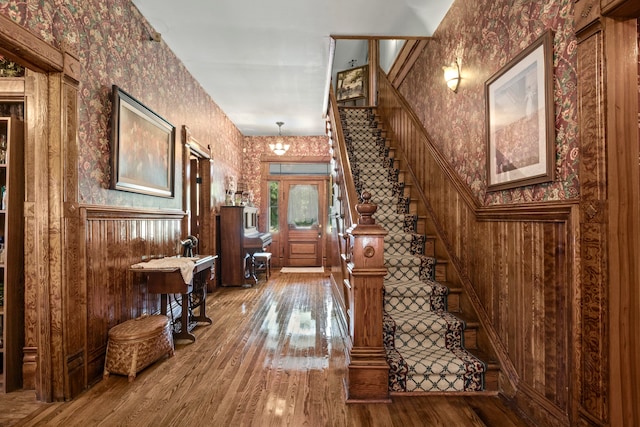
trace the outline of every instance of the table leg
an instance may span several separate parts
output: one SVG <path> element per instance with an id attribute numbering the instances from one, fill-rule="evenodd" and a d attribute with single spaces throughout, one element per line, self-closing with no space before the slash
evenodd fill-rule
<path id="1" fill-rule="evenodd" d="M 198 316 L 192 316 L 191 320 L 194 322 L 202 322 L 212 324 L 212 319 L 206 316 L 206 305 L 207 287 L 206 272 L 198 273 L 194 278 L 194 284 L 192 293 L 190 295 L 191 300 L 190 301 L 192 309 L 198 308 Z"/>
<path id="2" fill-rule="evenodd" d="M 166 315 L 167 313 L 167 311 L 168 297 L 166 293 L 162 293 L 161 296 L 161 303 L 160 312 L 162 315 Z"/>
<path id="3" fill-rule="evenodd" d="M 187 339 L 193 341 L 197 340 L 194 334 L 190 333 L 189 322 L 189 318 L 190 298 L 189 294 L 184 294 L 183 292 L 182 297 L 181 320 L 181 325 L 180 331 L 174 333 L 174 339 Z"/>

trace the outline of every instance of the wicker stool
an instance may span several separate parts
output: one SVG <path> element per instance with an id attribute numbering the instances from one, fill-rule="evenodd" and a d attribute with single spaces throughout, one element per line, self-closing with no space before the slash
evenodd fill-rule
<path id="1" fill-rule="evenodd" d="M 271 270 L 271 258 L 272 254 L 269 252 L 257 252 L 253 254 L 254 264 L 254 268 L 255 272 L 265 272 L 266 279 L 268 280 L 270 276 Z"/>
<path id="2" fill-rule="evenodd" d="M 107 378 L 112 373 L 127 375 L 130 382 L 134 380 L 138 372 L 156 361 L 166 353 L 170 357 L 174 355 L 173 337 L 169 319 L 164 315 L 153 315 L 149 316 L 142 316 L 136 319 L 128 320 L 109 329 L 107 350 L 103 378 Z"/>

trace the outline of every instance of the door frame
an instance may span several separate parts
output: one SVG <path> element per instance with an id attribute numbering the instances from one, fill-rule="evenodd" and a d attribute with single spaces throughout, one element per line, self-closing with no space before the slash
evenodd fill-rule
<path id="1" fill-rule="evenodd" d="M 282 156 L 263 154 L 261 157 L 261 169 L 259 203 L 260 210 L 259 223 L 259 230 L 269 232 L 269 219 L 267 214 L 269 210 L 269 181 L 281 181 L 284 177 L 291 178 L 299 177 L 302 175 L 270 175 L 269 168 L 271 163 L 322 163 L 329 164 L 331 160 L 331 156 Z M 272 267 L 282 267 L 284 258 L 284 247 L 282 244 L 281 233 L 272 233 L 272 242 L 270 248 L 272 255 Z M 330 234 L 325 232 L 322 241 L 322 249 L 323 265 L 326 265 L 328 244 L 327 237 Z M 329 186 L 330 175 L 303 175 L 302 178 L 325 179 Z M 330 223 L 323 224 L 324 228 Z"/>
<path id="2" fill-rule="evenodd" d="M 203 145 L 196 140 L 187 126 L 183 125 L 182 130 L 183 152 L 183 210 L 188 213 L 183 220 L 182 229 L 191 235 L 195 235 L 198 239 L 198 254 L 215 255 L 215 230 L 213 204 L 210 197 L 212 184 L 212 165 L 210 145 Z"/>
<path id="3" fill-rule="evenodd" d="M 78 205 L 78 148 L 77 144 L 78 112 L 78 94 L 81 68 L 77 53 L 57 48 L 44 41 L 29 30 L 4 15 L 0 15 L 0 54 L 24 66 L 30 71 L 25 81 L 25 194 L 24 211 L 25 219 L 24 244 L 32 259 L 45 261 L 25 263 L 24 281 L 25 301 L 24 329 L 23 388 L 35 390 L 36 398 L 41 401 L 65 400 L 71 398 L 87 387 L 87 373 L 84 364 L 77 361 L 86 360 L 86 335 L 77 331 L 86 330 L 86 312 L 77 307 L 86 307 L 81 243 L 78 239 L 82 236 Z"/>

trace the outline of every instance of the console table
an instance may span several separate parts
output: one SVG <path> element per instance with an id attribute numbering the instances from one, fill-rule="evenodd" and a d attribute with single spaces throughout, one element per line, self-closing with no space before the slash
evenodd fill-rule
<path id="1" fill-rule="evenodd" d="M 167 315 L 168 294 L 182 294 L 181 306 L 182 305 L 180 318 L 173 322 L 173 329 L 174 339 L 187 339 L 195 342 L 196 336 L 190 332 L 200 322 L 211 324 L 212 320 L 206 316 L 206 301 L 207 281 L 214 279 L 215 270 L 214 263 L 217 256 L 202 255 L 193 257 L 170 257 L 152 260 L 132 265 L 129 270 L 146 275 L 149 293 L 156 293 L 161 295 L 161 314 Z M 199 308 L 197 316 L 193 315 L 194 308 Z"/>

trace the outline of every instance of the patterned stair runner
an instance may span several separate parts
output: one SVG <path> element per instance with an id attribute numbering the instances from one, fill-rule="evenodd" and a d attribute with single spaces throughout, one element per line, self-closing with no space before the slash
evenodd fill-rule
<path id="1" fill-rule="evenodd" d="M 368 108 L 357 109 L 343 108 L 340 112 L 347 148 L 358 195 L 366 190 L 372 194 L 371 202 L 379 206 L 374 216 L 376 222 L 384 227 L 389 233 L 385 238 L 385 266 L 389 269 L 384 281 L 385 294 L 384 309 L 384 343 L 390 368 L 389 381 L 389 391 L 483 391 L 485 365 L 463 348 L 463 322 L 447 312 L 447 287 L 435 281 L 435 258 L 424 255 L 425 237 L 416 233 L 417 216 L 409 213 L 409 199 L 404 194 L 404 183 L 398 181 L 398 174 L 372 110 Z"/>

